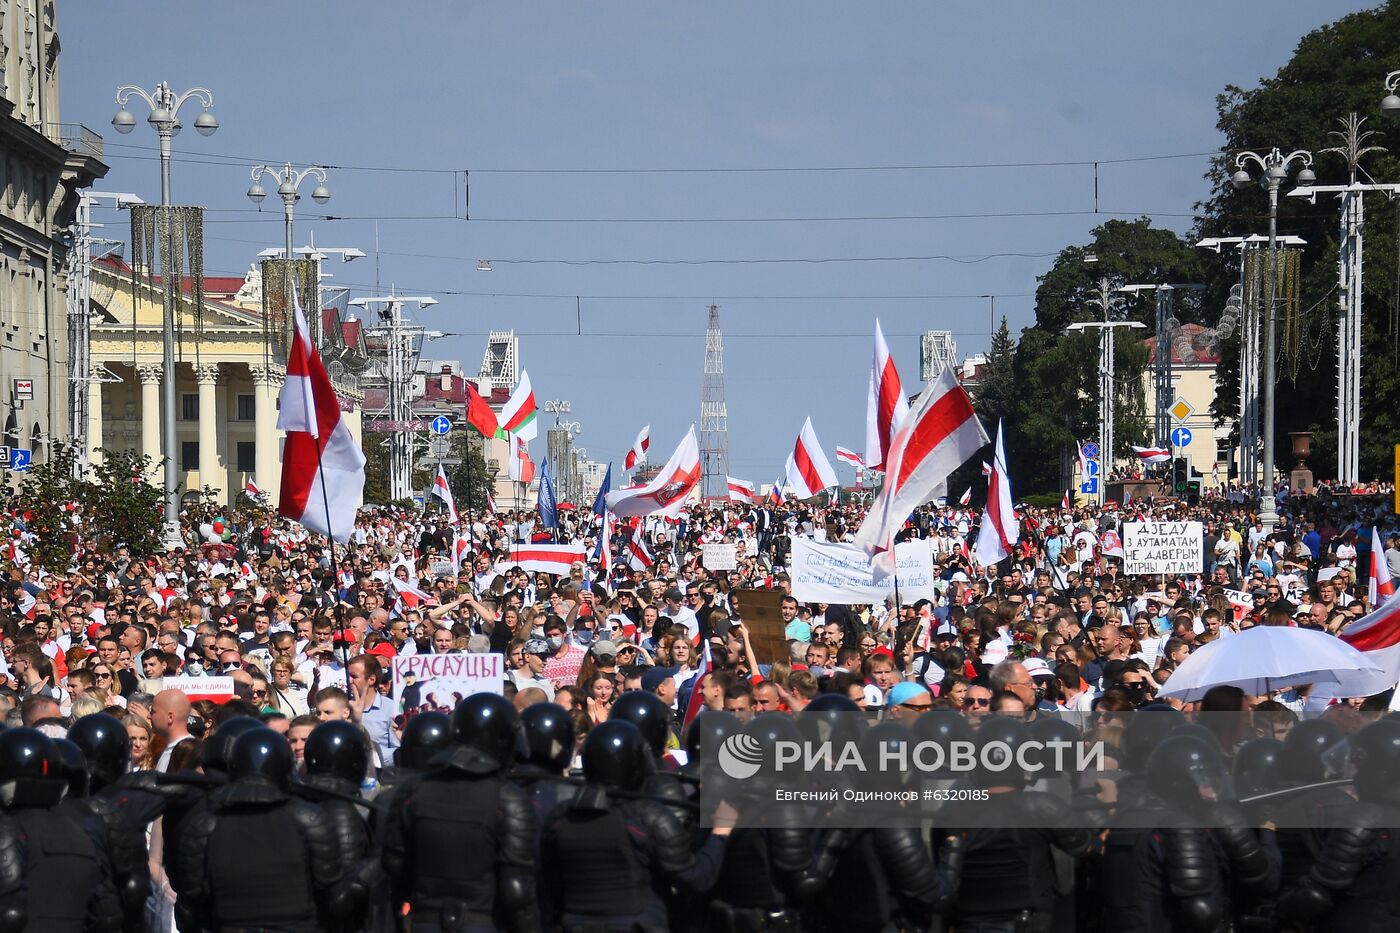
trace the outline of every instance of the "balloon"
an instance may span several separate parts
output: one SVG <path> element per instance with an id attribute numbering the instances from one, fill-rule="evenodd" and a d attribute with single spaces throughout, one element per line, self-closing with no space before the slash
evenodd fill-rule
<path id="1" fill-rule="evenodd" d="M 216 534 L 221 536 L 224 531 L 224 524 L 222 520 L 216 520 L 212 525 L 212 531 Z"/>
<path id="2" fill-rule="evenodd" d="M 199 525 L 198 528 L 201 537 L 208 538 L 213 533 L 213 529 L 212 525 L 206 522 Z"/>
<path id="3" fill-rule="evenodd" d="M 218 534 L 212 532 L 207 535 L 206 540 L 209 544 L 218 544 L 222 543 L 222 540 Z"/>

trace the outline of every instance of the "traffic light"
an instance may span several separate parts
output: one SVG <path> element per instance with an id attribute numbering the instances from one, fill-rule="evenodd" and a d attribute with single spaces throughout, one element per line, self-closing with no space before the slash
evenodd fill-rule
<path id="1" fill-rule="evenodd" d="M 1172 478 L 1174 491 L 1179 495 L 1183 495 L 1188 492 L 1189 474 L 1188 460 L 1184 457 L 1176 457 L 1172 463 Z"/>

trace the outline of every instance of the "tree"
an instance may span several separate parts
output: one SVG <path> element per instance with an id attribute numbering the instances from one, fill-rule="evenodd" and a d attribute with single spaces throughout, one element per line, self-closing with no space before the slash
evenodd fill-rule
<path id="1" fill-rule="evenodd" d="M 42 463 L 35 464 L 25 473 L 11 502 L 17 513 L 16 517 L 29 537 L 21 545 L 35 566 L 42 567 L 52 572 L 61 572 L 67 568 L 74 552 L 76 534 L 71 519 L 76 505 L 90 500 L 86 486 L 79 477 L 77 449 L 75 445 L 58 443 Z"/>
<path id="2" fill-rule="evenodd" d="M 143 557 L 161 549 L 165 497 L 164 490 L 148 481 L 154 470 L 163 463 L 130 450 L 102 450 L 103 460 L 90 468 L 91 482 L 84 500 L 91 523 L 84 529 L 102 551 L 111 553 L 124 544 L 134 557 Z"/>
<path id="3" fill-rule="evenodd" d="M 1004 315 L 999 327 L 993 336 L 984 373 L 975 393 L 974 406 L 990 435 L 994 431 L 999 420 L 1008 419 L 1014 415 L 1016 388 L 1014 378 L 1016 344 L 1010 334 L 1007 320 Z"/>
<path id="4" fill-rule="evenodd" d="M 1153 228 L 1147 218 L 1132 221 L 1112 220 L 1092 230 L 1092 243 L 1064 248 L 1041 280 L 1036 293 L 1036 325 L 1023 331 L 1014 355 L 1014 418 L 1008 420 L 1008 458 L 1017 495 L 1064 490 L 1075 443 L 1096 435 L 1100 394 L 1098 333 L 1067 331 L 1071 322 L 1103 320 L 1102 308 L 1095 304 L 1104 279 L 1120 313 L 1147 326 L 1148 331 L 1119 332 L 1113 337 L 1117 401 L 1115 423 L 1116 455 L 1145 438 L 1146 423 L 1144 377 L 1149 357 L 1143 339 L 1155 326 L 1155 305 L 1151 297 L 1118 296 L 1116 289 L 1127 284 L 1183 283 L 1199 280 L 1202 261 L 1188 241 L 1169 230 Z M 1189 307 L 1178 309 L 1178 318 L 1189 321 L 1198 313 Z M 1089 253 L 1097 259 L 1087 263 Z"/>
<path id="5" fill-rule="evenodd" d="M 1284 152 L 1299 148 L 1313 150 L 1318 184 L 1345 184 L 1348 174 L 1344 158 L 1320 151 L 1336 144 L 1337 119 L 1352 111 L 1369 118 L 1365 128 L 1380 134 L 1370 141 L 1390 150 L 1365 157 L 1365 171 L 1382 183 L 1400 180 L 1400 124 L 1377 115 L 1386 64 L 1400 61 L 1400 3 L 1350 14 L 1303 37 L 1290 60 L 1253 90 L 1230 86 L 1217 98 L 1218 126 L 1224 136 L 1223 152 L 1206 176 L 1213 182 L 1213 195 L 1203 204 L 1198 233 L 1210 236 L 1266 232 L 1268 195 L 1258 184 L 1236 191 L 1229 183 L 1237 150 L 1277 146 Z M 1305 239 L 1300 301 L 1304 350 L 1294 373 L 1281 366 L 1276 400 L 1275 461 L 1287 465 L 1290 431 L 1312 430 L 1316 441 L 1310 467 L 1324 477 L 1336 466 L 1336 358 L 1338 213 L 1336 200 L 1326 195 L 1315 204 L 1285 196 L 1279 198 L 1278 231 Z M 1361 439 L 1361 475 L 1375 477 L 1389 473 L 1393 444 L 1400 427 L 1400 293 L 1397 289 L 1397 214 L 1376 195 L 1370 195 L 1365 230 L 1366 275 L 1363 295 L 1362 399 L 1365 430 Z M 1225 343 L 1213 411 L 1217 418 L 1234 417 L 1238 407 L 1238 339 Z M 1238 263 L 1227 261 L 1212 264 L 1210 302 L 1220 308 L 1231 285 L 1238 281 Z"/>

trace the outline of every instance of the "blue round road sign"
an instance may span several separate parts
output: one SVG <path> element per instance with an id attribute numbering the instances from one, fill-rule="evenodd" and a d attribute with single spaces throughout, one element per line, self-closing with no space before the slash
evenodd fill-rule
<path id="1" fill-rule="evenodd" d="M 1100 449 L 1098 444 L 1094 442 L 1090 442 L 1083 445 L 1082 449 L 1083 455 L 1086 459 L 1097 459 L 1100 453 Z"/>
<path id="2" fill-rule="evenodd" d="M 1172 430 L 1170 437 L 1172 444 L 1178 447 L 1182 447 L 1189 446 L 1192 441 L 1192 432 L 1188 429 L 1183 427 L 1179 427 Z"/>
<path id="3" fill-rule="evenodd" d="M 444 415 L 440 415 L 431 420 L 429 427 L 432 433 L 439 436 L 448 434 L 452 426 L 452 421 Z"/>

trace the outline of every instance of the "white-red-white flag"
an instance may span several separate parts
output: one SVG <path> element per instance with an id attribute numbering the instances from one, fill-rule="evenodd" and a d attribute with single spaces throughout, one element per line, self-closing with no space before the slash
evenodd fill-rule
<path id="1" fill-rule="evenodd" d="M 977 560 L 982 566 L 988 566 L 996 563 L 1008 556 L 1019 537 L 1019 528 L 1014 509 L 1003 441 L 1004 427 L 999 423 L 992 464 L 993 470 L 989 481 L 987 505 L 982 516 L 975 548 Z"/>
<path id="2" fill-rule="evenodd" d="M 984 477 L 990 477 L 992 474 L 992 465 L 984 460 L 981 465 L 981 472 Z"/>
<path id="3" fill-rule="evenodd" d="M 826 489 L 838 485 L 838 479 L 817 438 L 809 416 L 805 422 L 798 437 L 792 454 L 787 462 L 787 479 L 797 499 L 807 499 L 817 495 Z"/>
<path id="4" fill-rule="evenodd" d="M 557 575 L 567 575 L 572 572 L 574 563 L 584 563 L 589 556 L 583 543 L 569 543 L 567 544 L 537 544 L 521 545 L 511 550 L 508 558 L 497 563 L 496 569 L 499 573 L 514 566 L 530 573 L 547 573 Z"/>
<path id="5" fill-rule="evenodd" d="M 893 437 L 909 410 L 909 403 L 904 394 L 899 377 L 877 318 L 875 329 L 875 339 L 867 402 L 867 429 L 864 461 L 867 469 L 874 470 L 885 469 Z"/>
<path id="6" fill-rule="evenodd" d="M 1061 510 L 1067 510 L 1071 508 L 1070 494 L 1068 490 L 1066 490 L 1062 497 L 1061 506 Z"/>
<path id="7" fill-rule="evenodd" d="M 627 559 L 628 565 L 637 572 L 643 572 L 654 564 L 654 556 L 647 546 L 645 541 L 640 535 L 634 534 L 626 547 L 628 552 Z"/>
<path id="8" fill-rule="evenodd" d="M 737 478 L 726 476 L 727 483 L 728 497 L 730 501 L 749 503 L 754 503 L 757 498 L 754 484 Z"/>
<path id="9" fill-rule="evenodd" d="M 455 569 L 460 569 L 464 561 L 470 559 L 471 555 L 471 542 L 470 538 L 459 533 L 454 532 L 453 548 L 452 553 L 454 565 Z"/>
<path id="10" fill-rule="evenodd" d="M 1378 530 L 1374 525 L 1373 530 L 1368 585 L 1368 607 L 1375 608 L 1395 593 L 1395 587 Z"/>
<path id="11" fill-rule="evenodd" d="M 1171 453 L 1170 449 L 1161 447 L 1143 447 L 1135 445 L 1131 445 L 1131 449 L 1138 458 L 1146 463 L 1158 463 L 1171 459 Z"/>
<path id="12" fill-rule="evenodd" d="M 961 506 L 966 506 L 970 504 L 972 490 L 970 485 L 965 492 L 960 497 L 958 501 Z"/>
<path id="13" fill-rule="evenodd" d="M 441 463 L 434 479 L 431 494 L 442 501 L 448 513 L 449 524 L 455 525 L 459 523 L 459 517 L 444 468 Z"/>
<path id="14" fill-rule="evenodd" d="M 417 587 L 413 582 L 401 580 L 396 576 L 391 576 L 390 582 L 397 595 L 397 601 L 400 606 L 407 609 L 411 609 L 421 605 L 434 606 L 438 605 L 438 601 L 430 595 Z"/>
<path id="15" fill-rule="evenodd" d="M 262 498 L 266 493 L 254 482 L 253 478 L 249 477 L 245 482 L 245 493 L 249 496 L 255 498 Z"/>
<path id="16" fill-rule="evenodd" d="M 883 578 L 893 571 L 893 537 L 916 507 L 930 500 L 951 473 L 987 443 L 988 438 L 976 416 L 968 395 L 949 370 L 945 369 L 928 384 L 900 426 L 891 445 L 885 483 L 855 537 L 855 543 L 876 558 L 872 562 L 875 572 Z"/>
<path id="17" fill-rule="evenodd" d="M 671 457 L 651 481 L 643 486 L 625 488 L 609 492 L 606 496 L 607 510 L 619 517 L 638 517 L 655 514 L 675 519 L 701 480 L 701 468 L 697 439 L 693 425 Z"/>
<path id="18" fill-rule="evenodd" d="M 858 471 L 865 468 L 865 463 L 861 455 L 856 452 L 840 446 L 835 447 L 836 459 L 855 467 Z"/>
<path id="19" fill-rule="evenodd" d="M 536 471 L 535 465 L 528 452 L 528 445 L 525 440 L 517 436 L 512 436 L 510 441 L 512 450 L 508 467 L 509 478 L 513 481 L 527 485 L 534 480 Z"/>
<path id="20" fill-rule="evenodd" d="M 649 437 L 650 425 L 648 424 L 642 428 L 632 447 L 628 452 L 624 461 L 624 470 L 629 471 L 633 470 L 639 462 L 644 461 L 646 453 L 649 448 Z"/>
<path id="21" fill-rule="evenodd" d="M 310 333 L 294 286 L 292 291 L 295 325 L 287 367 L 286 381 L 280 393 L 277 429 L 286 432 L 278 512 L 312 530 L 342 543 L 350 537 L 365 481 L 365 458 L 342 413 L 340 403 Z"/>
<path id="22" fill-rule="evenodd" d="M 497 511 L 497 507 L 492 493 L 488 490 L 486 498 L 486 507 L 488 514 L 495 514 Z"/>

